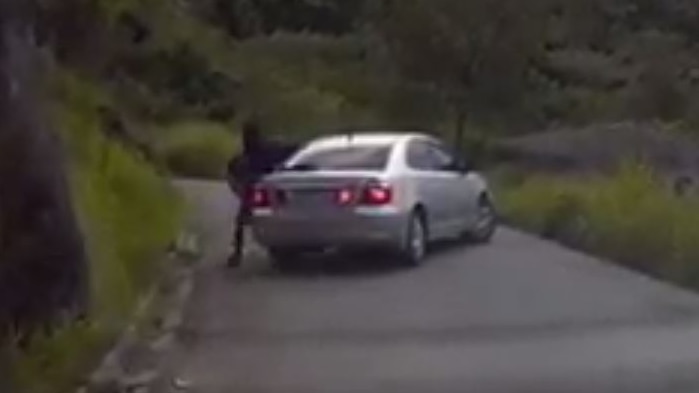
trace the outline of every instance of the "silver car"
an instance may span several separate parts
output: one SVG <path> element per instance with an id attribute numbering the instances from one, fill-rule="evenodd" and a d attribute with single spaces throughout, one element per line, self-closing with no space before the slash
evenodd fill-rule
<path id="1" fill-rule="evenodd" d="M 363 133 L 327 137 L 314 140 L 301 149 L 274 173 L 263 179 L 253 192 L 253 231 L 258 241 L 265 247 L 279 267 L 289 267 L 304 253 L 329 249 L 352 249 L 373 247 L 392 251 L 407 265 L 416 266 L 424 260 L 430 243 L 442 239 L 466 237 L 477 242 L 489 242 L 496 228 L 496 216 L 487 182 L 462 161 L 451 154 L 442 142 L 431 136 L 415 133 Z"/>

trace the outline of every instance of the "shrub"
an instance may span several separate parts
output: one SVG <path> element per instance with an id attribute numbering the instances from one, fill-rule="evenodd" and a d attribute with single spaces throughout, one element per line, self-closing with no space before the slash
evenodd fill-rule
<path id="1" fill-rule="evenodd" d="M 127 151 L 113 146 L 107 150 L 109 156 L 103 166 L 97 166 L 77 168 L 74 174 L 74 181 L 78 206 L 82 213 L 85 231 L 89 235 L 87 241 L 94 262 L 91 273 L 95 307 L 98 319 L 117 322 L 128 312 L 145 286 L 151 282 L 158 266 L 156 263 L 168 244 L 173 239 L 179 223 L 179 206 L 173 189 L 150 168 Z M 147 230 L 142 229 L 147 223 Z"/>
<path id="2" fill-rule="evenodd" d="M 554 228 L 565 226 L 567 220 L 573 219 L 567 206 L 572 204 L 573 193 L 566 185 L 552 183 L 544 178 L 535 178 L 526 181 L 512 188 L 504 187 L 500 196 L 500 201 L 506 218 L 514 222 L 538 233 L 547 235 L 555 238 Z"/>
<path id="3" fill-rule="evenodd" d="M 488 170 L 488 177 L 492 179 L 494 187 L 502 188 L 503 192 L 522 186 L 529 179 L 527 170 L 516 166 L 500 164 L 491 169 Z"/>
<path id="4" fill-rule="evenodd" d="M 530 178 L 520 185 L 503 186 L 501 200 L 503 212 L 514 223 L 532 231 L 563 240 L 573 238 L 573 243 L 613 259 L 630 267 L 684 284 L 699 285 L 699 200 L 676 196 L 652 170 L 642 165 L 627 164 L 611 177 L 579 180 L 545 177 Z"/>
<path id="5" fill-rule="evenodd" d="M 225 174 L 226 164 L 236 150 L 236 143 L 232 133 L 227 130 L 224 126 L 212 123 L 196 122 L 183 123 L 163 131 L 163 136 L 157 148 L 158 154 L 170 170 L 176 175 L 188 177 L 219 178 Z"/>
<path id="6" fill-rule="evenodd" d="M 660 183 L 649 169 L 643 166 L 627 165 L 613 178 L 600 180 L 586 191 L 586 218 L 592 240 L 600 252 L 631 266 L 647 270 L 656 270 L 672 256 L 673 236 L 674 227 L 682 223 L 675 221 L 674 213 L 683 201 L 678 200 L 667 190 Z"/>
<path id="7" fill-rule="evenodd" d="M 22 354 L 15 354 L 14 375 L 14 383 L 18 386 L 21 393 L 45 393 L 68 392 L 80 383 L 88 365 L 93 362 L 96 354 L 106 343 L 104 334 L 88 324 L 84 324 L 70 327 L 55 333 L 52 337 L 37 337 Z"/>

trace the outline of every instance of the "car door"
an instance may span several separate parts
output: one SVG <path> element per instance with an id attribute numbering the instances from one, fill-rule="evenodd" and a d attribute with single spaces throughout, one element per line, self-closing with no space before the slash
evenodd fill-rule
<path id="1" fill-rule="evenodd" d="M 416 195 L 416 199 L 424 205 L 428 211 L 428 226 L 430 230 L 430 236 L 433 238 L 438 238 L 443 236 L 444 228 L 444 221 L 448 216 L 448 212 L 440 199 L 440 180 L 439 175 L 435 170 L 435 162 L 428 143 L 424 140 L 413 140 L 408 147 L 407 156 L 407 164 L 411 171 L 410 180 Z"/>
<path id="2" fill-rule="evenodd" d="M 412 179 L 420 201 L 425 204 L 428 211 L 430 233 L 432 238 L 441 238 L 452 235 L 456 221 L 454 216 L 456 209 L 454 197 L 454 181 L 455 173 L 445 170 L 445 163 L 442 159 L 436 146 L 433 142 L 426 140 L 417 140 L 410 144 L 408 150 L 408 164 L 413 173 Z"/>
<path id="3" fill-rule="evenodd" d="M 468 225 L 472 211 L 472 188 L 467 174 L 460 170 L 457 157 L 447 147 L 436 141 L 430 144 L 431 152 L 436 167 L 441 173 L 440 177 L 441 181 L 439 197 L 445 205 L 445 213 L 447 216 L 445 224 L 445 231 L 449 231 L 448 236 L 461 234 Z"/>

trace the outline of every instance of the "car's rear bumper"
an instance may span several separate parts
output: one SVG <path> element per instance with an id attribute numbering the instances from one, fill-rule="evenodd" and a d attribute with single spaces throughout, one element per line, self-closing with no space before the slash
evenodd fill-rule
<path id="1" fill-rule="evenodd" d="M 384 210 L 359 210 L 349 214 L 323 217 L 319 216 L 300 215 L 296 216 L 268 211 L 256 211 L 253 218 L 253 230 L 258 242 L 269 248 L 328 248 L 397 247 L 402 244 L 408 220 L 408 215 L 396 211 Z"/>

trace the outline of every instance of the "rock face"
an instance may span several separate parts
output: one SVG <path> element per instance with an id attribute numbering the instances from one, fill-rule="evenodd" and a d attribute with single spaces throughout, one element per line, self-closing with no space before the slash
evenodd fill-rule
<path id="1" fill-rule="evenodd" d="M 73 208 L 65 170 L 66 166 L 58 136 L 48 128 L 47 120 L 41 109 L 39 50 L 36 43 L 32 2 L 25 0 L 0 0 L 0 329 L 20 328 L 24 331 L 47 327 L 59 318 L 74 317 L 86 312 L 88 303 L 87 264 L 82 237 Z"/>

